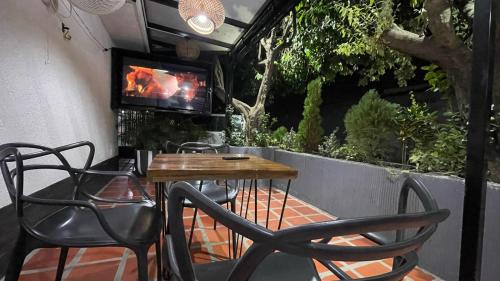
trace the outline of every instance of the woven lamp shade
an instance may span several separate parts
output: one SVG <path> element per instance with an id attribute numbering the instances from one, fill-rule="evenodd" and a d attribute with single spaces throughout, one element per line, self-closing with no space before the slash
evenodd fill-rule
<path id="1" fill-rule="evenodd" d="M 109 14 L 121 8 L 125 4 L 125 0 L 70 0 L 70 2 L 82 10 L 92 14 L 99 15 L 104 15 Z"/>
<path id="2" fill-rule="evenodd" d="M 225 12 L 224 7 L 219 0 L 179 0 L 179 4 L 178 6 L 179 12 L 183 20 L 187 22 L 189 26 L 197 32 L 206 35 L 211 34 L 216 29 L 217 29 L 223 25 L 225 18 Z"/>

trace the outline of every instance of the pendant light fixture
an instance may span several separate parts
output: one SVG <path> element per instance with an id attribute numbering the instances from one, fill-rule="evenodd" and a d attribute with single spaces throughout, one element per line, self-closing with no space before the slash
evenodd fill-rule
<path id="1" fill-rule="evenodd" d="M 209 35 L 224 24 L 225 16 L 225 12 L 224 7 L 220 1 L 221 0 L 179 0 L 179 4 L 178 6 L 179 12 L 183 20 L 187 22 L 190 27 L 197 32 L 204 35 Z"/>

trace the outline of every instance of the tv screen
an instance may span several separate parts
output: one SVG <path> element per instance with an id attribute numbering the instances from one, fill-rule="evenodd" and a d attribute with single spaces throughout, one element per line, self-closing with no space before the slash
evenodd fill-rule
<path id="1" fill-rule="evenodd" d="M 150 109 L 185 111 L 193 113 L 210 113 L 211 109 L 210 72 L 207 67 L 171 61 L 160 60 L 149 58 L 148 59 L 129 56 L 122 56 L 120 66 L 115 68 L 121 72 L 120 79 L 121 80 L 120 91 L 116 98 L 117 98 L 118 107 L 138 107 Z M 115 92 L 118 87 L 113 87 Z"/>

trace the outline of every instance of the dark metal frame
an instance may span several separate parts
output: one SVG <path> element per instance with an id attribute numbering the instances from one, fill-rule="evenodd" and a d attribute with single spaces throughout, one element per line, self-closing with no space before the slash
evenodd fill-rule
<path id="1" fill-rule="evenodd" d="M 51 248 L 60 247 L 61 251 L 55 280 L 61 280 L 69 247 L 95 247 L 118 246 L 130 248 L 137 255 L 139 280 L 144 281 L 148 280 L 147 259 L 147 253 L 150 246 L 156 244 L 158 271 L 158 280 L 161 276 L 161 263 L 159 230 L 161 226 L 160 214 L 148 195 L 133 174 L 125 172 L 116 172 L 94 171 L 89 170 L 95 151 L 94 145 L 89 142 L 81 142 L 55 148 L 25 143 L 13 143 L 0 145 L 0 168 L 11 200 L 16 207 L 18 220 L 21 227 L 17 241 L 11 256 L 5 279 L 7 281 L 17 280 L 21 270 L 26 255 L 36 248 Z M 123 203 L 131 207 L 138 203 L 143 203 L 154 209 L 158 230 L 152 229 L 153 236 L 149 239 L 145 237 L 132 237 L 124 236 L 116 231 L 108 222 L 106 215 L 91 201 L 79 199 L 82 195 L 89 198 L 93 201 L 118 204 Z M 65 241 L 61 241 L 54 237 L 48 236 L 37 228 L 40 222 L 47 222 L 53 215 L 67 210 L 77 213 L 87 211 L 94 215 L 100 227 L 111 239 L 100 240 L 98 239 L 81 241 L 69 238 Z M 40 198 L 24 195 L 24 173 L 33 170 L 55 170 L 66 171 L 72 180 L 74 185 L 73 199 L 69 200 L 64 200 Z M 83 185 L 88 175 L 117 176 L 125 176 L 132 180 L 141 193 L 143 200 L 122 200 L 98 197 L 86 192 Z M 25 204 L 34 204 L 61 208 L 50 214 L 44 219 L 32 225 L 23 212 Z M 89 150 L 87 160 L 82 169 L 73 168 L 62 154 L 62 152 L 87 146 Z M 25 160 L 37 159 L 46 156 L 55 156 L 60 164 L 25 164 Z M 19 149 L 35 149 L 35 152 L 22 155 Z M 14 168 L 10 168 L 8 163 L 14 162 Z"/>
<path id="2" fill-rule="evenodd" d="M 153 52 L 153 45 L 161 46 L 157 40 L 153 42 L 149 33 L 150 29 L 161 31 L 176 35 L 181 37 L 194 39 L 200 41 L 229 49 L 232 57 L 239 60 L 248 53 L 249 49 L 253 48 L 260 38 L 264 36 L 292 9 L 301 1 L 299 0 L 268 0 L 256 15 L 252 23 L 248 24 L 237 20 L 226 17 L 224 23 L 244 30 L 241 36 L 237 39 L 235 44 L 226 43 L 203 36 L 188 32 L 182 31 L 169 27 L 164 26 L 154 23 L 148 21 L 146 16 L 146 28 L 151 52 Z M 178 9 L 178 2 L 171 0 L 150 0 L 153 2 L 173 8 Z M 146 10 L 147 3 L 144 1 L 144 9 Z"/>
<path id="3" fill-rule="evenodd" d="M 472 80 L 470 100 L 470 110 L 468 132 L 465 195 L 462 226 L 462 234 L 460 268 L 460 281 L 481 280 L 482 252 L 484 231 L 487 184 L 486 180 L 487 164 L 485 156 L 489 135 L 489 121 L 491 114 L 493 79 L 495 56 L 495 20 L 494 7 L 496 0 L 475 0 L 475 11 L 473 27 L 473 47 Z"/>
<path id="4" fill-rule="evenodd" d="M 254 241 L 252 245 L 235 265 L 226 280 L 234 281 L 239 280 L 248 280 L 264 258 L 277 251 L 293 255 L 317 259 L 326 263 L 331 260 L 354 261 L 361 261 L 396 258 L 392 272 L 362 280 L 380 281 L 385 280 L 400 280 L 416 266 L 418 260 L 416 252 L 435 231 L 438 223 L 446 219 L 449 215 L 449 210 L 443 209 L 437 209 L 437 205 L 423 185 L 410 177 L 405 183 L 400 197 L 404 198 L 410 189 L 416 192 L 424 207 L 424 212 L 408 214 L 403 212 L 406 207 L 405 201 L 399 205 L 401 213 L 397 215 L 372 217 L 331 221 L 304 225 L 274 232 L 247 220 L 222 208 L 187 183 L 183 182 L 175 183 L 170 191 L 168 203 L 169 222 L 171 235 L 165 239 L 169 245 L 168 265 L 171 274 L 179 280 L 188 281 L 197 280 L 186 243 L 183 221 L 183 202 L 187 198 L 211 217 L 217 217 L 220 223 Z M 393 243 L 369 247 L 356 247 L 329 245 L 328 241 L 331 237 L 381 231 L 398 231 L 398 240 Z M 404 229 L 419 229 L 412 237 L 404 238 L 401 234 Z M 313 242 L 318 239 L 324 239 L 320 242 Z M 340 271 L 339 276 L 346 280 Z M 340 269 L 336 268 L 334 273 Z"/>

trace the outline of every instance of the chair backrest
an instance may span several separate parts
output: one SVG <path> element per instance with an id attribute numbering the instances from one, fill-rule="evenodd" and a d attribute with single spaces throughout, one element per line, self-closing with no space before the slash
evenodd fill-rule
<path id="1" fill-rule="evenodd" d="M 89 147 L 89 152 L 85 163 L 82 170 L 89 170 L 95 153 L 95 148 L 93 144 L 89 142 L 79 142 L 55 148 L 46 147 L 44 146 L 26 143 L 11 143 L 0 145 L 0 169 L 8 192 L 12 202 L 16 208 L 18 217 L 23 217 L 24 201 L 22 198 L 24 190 L 24 176 L 26 171 L 37 170 L 59 170 L 67 172 L 69 176 L 72 180 L 74 185 L 73 200 L 78 196 L 78 186 L 82 176 L 76 174 L 67 160 L 62 154 L 62 152 L 84 146 Z M 55 156 L 59 163 L 57 164 L 26 164 L 25 161 L 35 159 L 42 158 L 49 155 Z M 33 152 L 23 154 L 19 151 L 22 149 L 36 150 Z M 9 162 L 14 164 L 9 168 Z"/>
<path id="2" fill-rule="evenodd" d="M 186 243 L 182 216 L 184 199 L 189 199 L 193 204 L 220 223 L 253 241 L 252 245 L 235 265 L 228 280 L 247 280 L 263 259 L 268 255 L 276 251 L 313 258 L 318 260 L 361 261 L 377 260 L 389 258 L 398 258 L 398 266 L 390 272 L 368 280 L 398 280 L 416 266 L 417 260 L 416 252 L 435 231 L 438 223 L 446 219 L 449 215 L 449 210 L 439 209 L 423 184 L 414 179 L 410 179 L 405 182 L 402 193 L 414 190 L 422 201 L 425 211 L 411 214 L 403 214 L 402 210 L 405 205 L 401 204 L 400 209 L 401 213 L 396 215 L 346 219 L 303 225 L 273 232 L 259 225 L 254 224 L 223 208 L 185 182 L 177 182 L 170 191 L 168 202 L 168 217 L 179 277 L 184 281 L 196 281 L 190 255 Z M 355 247 L 332 245 L 316 241 L 337 236 L 360 234 L 372 232 L 391 231 L 401 232 L 409 229 L 419 229 L 416 233 L 408 238 L 398 235 L 399 240 L 389 244 L 366 247 Z"/>
<path id="3" fill-rule="evenodd" d="M 177 153 L 218 153 L 218 148 L 220 147 L 213 146 L 207 143 L 199 142 L 187 142 L 180 145 L 177 150 Z"/>

